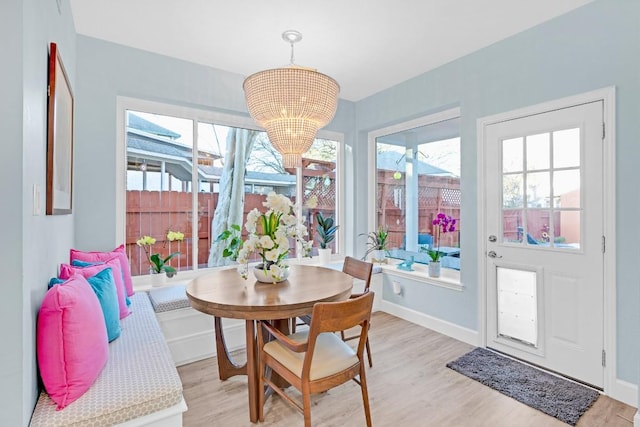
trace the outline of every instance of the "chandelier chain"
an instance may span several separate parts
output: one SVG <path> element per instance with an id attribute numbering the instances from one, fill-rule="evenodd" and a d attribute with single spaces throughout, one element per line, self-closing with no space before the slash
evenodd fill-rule
<path id="1" fill-rule="evenodd" d="M 294 41 L 290 41 L 291 50 L 290 61 L 290 65 L 294 65 L 294 59 L 295 61 L 294 52 Z"/>

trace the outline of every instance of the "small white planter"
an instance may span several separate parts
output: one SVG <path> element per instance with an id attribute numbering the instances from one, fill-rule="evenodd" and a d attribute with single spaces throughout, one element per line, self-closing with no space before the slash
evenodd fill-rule
<path id="1" fill-rule="evenodd" d="M 330 248 L 324 248 L 326 249 L 319 248 L 318 251 L 319 258 L 319 262 L 321 265 L 325 265 L 329 264 L 331 259 L 332 249 Z"/>
<path id="2" fill-rule="evenodd" d="M 430 261 L 428 265 L 428 275 L 431 277 L 440 277 L 440 273 L 441 265 L 439 261 Z"/>
<path id="3" fill-rule="evenodd" d="M 159 287 L 165 285 L 167 281 L 167 275 L 163 272 L 159 273 L 155 273 L 151 274 L 151 283 L 152 287 Z"/>
<path id="4" fill-rule="evenodd" d="M 383 264 L 381 263 L 386 263 L 386 251 L 384 250 L 375 250 L 373 251 L 372 252 L 372 257 L 371 261 L 374 263 L 378 263 Z"/>

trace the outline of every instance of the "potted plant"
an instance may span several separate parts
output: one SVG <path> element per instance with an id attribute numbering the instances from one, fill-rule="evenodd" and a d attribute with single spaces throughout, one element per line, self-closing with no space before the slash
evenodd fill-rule
<path id="1" fill-rule="evenodd" d="M 300 245 L 302 253 L 307 254 L 310 250 L 310 243 L 303 238 L 308 234 L 302 219 L 296 217 L 291 200 L 283 195 L 270 192 L 263 203 L 267 209 L 265 213 L 255 208 L 247 214 L 245 228 L 248 234 L 246 240 L 241 239 L 241 226 L 233 224 L 219 235 L 215 241 L 226 241 L 227 245 L 223 251 L 223 257 L 228 257 L 238 262 L 238 271 L 245 280 L 248 276 L 248 265 L 250 256 L 255 252 L 260 258 L 260 263 L 254 266 L 253 273 L 257 281 L 267 283 L 276 283 L 286 280 L 289 274 L 289 266 L 287 260 L 290 248 L 289 238 L 295 239 Z"/>
<path id="2" fill-rule="evenodd" d="M 316 216 L 317 224 L 316 229 L 317 239 L 320 246 L 318 252 L 321 264 L 329 264 L 331 253 L 331 249 L 328 245 L 335 239 L 336 233 L 339 226 L 334 224 L 334 219 L 331 217 L 324 217 L 321 212 L 317 212 Z"/>
<path id="3" fill-rule="evenodd" d="M 367 238 L 367 245 L 368 247 L 362 259 L 366 259 L 369 254 L 372 254 L 372 261 L 381 263 L 385 262 L 387 253 L 388 253 L 387 248 L 388 230 L 386 227 L 380 226 L 376 231 L 370 232 L 366 234 Z"/>
<path id="4" fill-rule="evenodd" d="M 181 253 L 178 251 L 174 252 L 163 258 L 159 253 L 152 254 L 152 246 L 156 243 L 156 239 L 146 235 L 137 240 L 137 245 L 143 248 L 150 264 L 150 272 L 155 275 L 163 275 L 158 277 L 168 277 L 172 277 L 177 273 L 176 269 L 167 263 L 175 256 Z M 163 244 L 163 248 L 165 247 L 167 241 L 172 242 L 176 241 L 179 242 L 184 240 L 184 234 L 181 232 L 176 232 L 169 230 L 167 233 L 166 239 Z M 159 281 L 163 284 L 163 279 Z"/>
<path id="5" fill-rule="evenodd" d="M 425 249 L 431 260 L 430 260 L 428 267 L 428 274 L 432 277 L 440 277 L 440 259 L 442 254 L 439 249 L 440 249 L 441 234 L 455 231 L 456 220 L 450 216 L 440 212 L 432 222 L 434 229 L 434 237 L 437 244 L 436 249 Z"/>

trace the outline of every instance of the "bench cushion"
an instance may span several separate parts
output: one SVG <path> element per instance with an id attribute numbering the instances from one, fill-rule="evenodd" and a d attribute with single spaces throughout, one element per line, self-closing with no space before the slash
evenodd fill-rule
<path id="1" fill-rule="evenodd" d="M 42 391 L 31 420 L 31 426 L 109 426 L 146 415 L 179 404 L 182 400 L 182 385 L 170 353 L 147 294 L 140 292 L 132 296 L 132 314 L 121 321 L 122 336 L 109 344 L 109 358 L 102 372 L 93 385 L 84 395 L 61 411 L 56 411 L 55 405 L 48 395 Z"/>
<path id="2" fill-rule="evenodd" d="M 152 305 L 156 313 L 157 313 L 186 308 L 190 307 L 190 304 L 186 295 L 186 286 L 182 285 L 178 286 L 173 286 L 149 290 L 149 297 Z"/>

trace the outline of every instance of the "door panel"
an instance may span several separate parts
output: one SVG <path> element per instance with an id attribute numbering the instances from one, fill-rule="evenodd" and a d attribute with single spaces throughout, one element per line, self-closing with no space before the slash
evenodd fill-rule
<path id="1" fill-rule="evenodd" d="M 603 370 L 601 359 L 603 344 L 603 239 L 602 101 L 586 104 L 488 125 L 485 130 L 486 222 L 485 227 L 487 242 L 487 346 L 598 387 L 603 387 Z"/>

